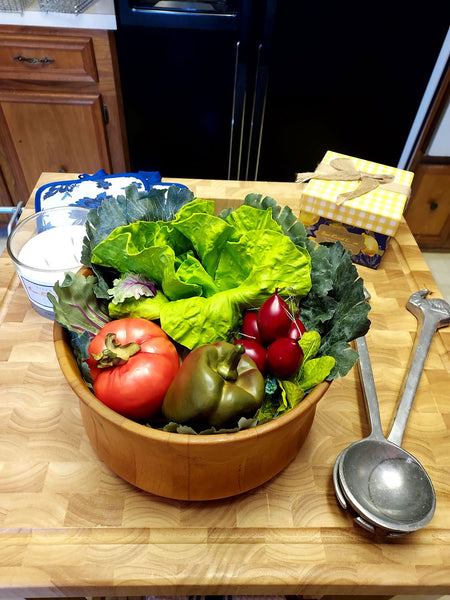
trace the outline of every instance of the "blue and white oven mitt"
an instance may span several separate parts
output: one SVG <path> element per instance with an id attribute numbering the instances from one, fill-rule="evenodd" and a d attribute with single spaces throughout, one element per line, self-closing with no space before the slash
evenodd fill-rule
<path id="1" fill-rule="evenodd" d="M 93 175 L 81 174 L 77 180 L 54 182 L 42 186 L 36 191 L 35 200 L 35 212 L 50 208 L 59 207 L 66 205 L 93 208 L 99 206 L 103 200 L 123 195 L 126 188 L 132 184 L 136 185 L 139 191 L 148 191 L 153 187 L 168 188 L 172 183 L 161 183 L 161 176 L 159 172 L 149 172 L 127 173 L 108 175 L 103 169 Z M 185 187 L 184 185 L 175 183 L 174 185 Z"/>

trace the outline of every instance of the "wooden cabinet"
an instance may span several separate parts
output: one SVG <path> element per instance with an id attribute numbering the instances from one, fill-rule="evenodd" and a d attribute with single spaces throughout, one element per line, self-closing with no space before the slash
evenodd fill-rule
<path id="1" fill-rule="evenodd" d="M 450 249 L 450 164 L 420 164 L 416 170 L 412 191 L 412 200 L 409 204 L 405 213 L 405 217 L 412 231 L 419 246 L 424 249 L 430 249 L 443 250 Z"/>
<path id="2" fill-rule="evenodd" d="M 112 174 L 129 170 L 126 146 L 126 138 L 113 34 L 107 31 L 1 26 L 0 33 L 0 204 L 15 204 L 29 196 L 41 172 L 69 172 L 92 173 L 102 169 Z"/>

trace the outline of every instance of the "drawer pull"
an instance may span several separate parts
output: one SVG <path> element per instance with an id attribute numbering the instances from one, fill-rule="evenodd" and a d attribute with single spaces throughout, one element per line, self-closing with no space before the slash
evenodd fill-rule
<path id="1" fill-rule="evenodd" d="M 46 64 L 47 63 L 52 63 L 56 61 L 54 59 L 50 59 L 46 57 L 39 59 L 38 58 L 26 57 L 20 55 L 13 58 L 16 60 L 20 62 L 25 62 L 33 64 L 42 63 Z"/>
<path id="2" fill-rule="evenodd" d="M 438 207 L 438 203 L 435 201 L 431 201 L 430 204 L 430 210 L 433 211 L 437 209 Z"/>

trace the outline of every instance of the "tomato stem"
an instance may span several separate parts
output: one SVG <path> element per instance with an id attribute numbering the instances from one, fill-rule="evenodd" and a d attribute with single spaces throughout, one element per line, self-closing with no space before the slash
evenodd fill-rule
<path id="1" fill-rule="evenodd" d="M 97 361 L 96 366 L 101 369 L 104 368 L 109 368 L 124 364 L 128 361 L 130 357 L 136 354 L 140 351 L 140 345 L 135 342 L 131 342 L 122 346 L 118 341 L 115 333 L 108 333 L 105 338 L 105 347 L 100 354 L 92 354 L 92 358 Z"/>

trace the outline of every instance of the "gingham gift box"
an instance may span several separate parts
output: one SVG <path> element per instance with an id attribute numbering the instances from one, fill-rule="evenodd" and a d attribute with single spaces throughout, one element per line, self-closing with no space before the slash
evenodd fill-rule
<path id="1" fill-rule="evenodd" d="M 320 241 L 333 241 L 342 237 L 341 242 L 352 251 L 352 257 L 355 262 L 374 268 L 378 266 L 390 237 L 394 235 L 400 222 L 410 190 L 414 174 L 407 171 L 330 151 L 328 151 L 314 172 L 297 174 L 297 182 L 308 182 L 302 193 L 300 220 L 305 220 L 309 235 Z M 376 252 L 367 252 L 367 240 L 369 236 L 372 240 L 368 245 L 372 248 L 377 247 Z M 316 215 L 317 219 L 305 218 L 305 215 Z M 333 223 L 343 224 L 339 229 Z M 357 238 L 358 234 L 362 236 L 359 244 Z"/>

